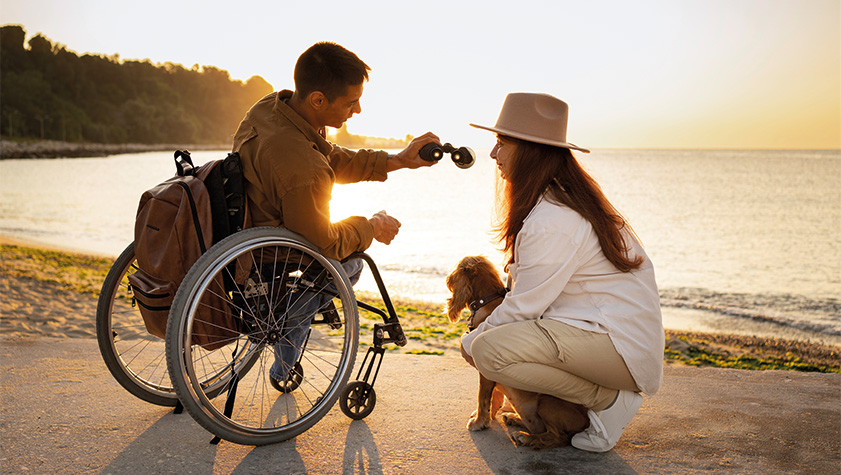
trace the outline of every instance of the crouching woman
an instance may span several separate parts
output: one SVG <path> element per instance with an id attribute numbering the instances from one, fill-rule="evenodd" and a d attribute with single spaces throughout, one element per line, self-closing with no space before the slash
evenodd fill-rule
<path id="1" fill-rule="evenodd" d="M 471 125 L 497 133 L 497 142 L 490 155 L 497 162 L 503 189 L 497 196 L 500 219 L 498 230 L 513 285 L 506 297 L 481 325 L 461 339 L 462 355 L 488 379 L 520 389 L 551 395 L 589 408 L 590 427 L 572 438 L 574 448 L 601 453 L 612 449 L 643 402 L 640 393 L 655 394 L 662 382 L 664 335 L 653 265 L 627 222 L 609 202 L 594 179 L 580 166 L 570 149 L 589 152 L 566 141 L 568 105 L 547 94 L 509 93 L 494 127 Z"/>

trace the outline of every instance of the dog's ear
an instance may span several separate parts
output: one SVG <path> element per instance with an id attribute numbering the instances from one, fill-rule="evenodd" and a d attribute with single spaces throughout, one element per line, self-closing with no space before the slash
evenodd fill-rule
<path id="1" fill-rule="evenodd" d="M 448 300 L 448 316 L 451 322 L 457 322 L 463 309 L 468 306 L 471 293 L 470 279 L 465 274 L 464 269 L 460 266 L 447 277 L 447 287 L 452 292 L 452 296 Z"/>
<path id="2" fill-rule="evenodd" d="M 476 281 L 476 287 L 482 289 L 487 288 L 491 289 L 505 287 L 497 271 L 491 262 L 482 256 L 475 264 L 473 270 L 475 274 L 474 278 Z"/>

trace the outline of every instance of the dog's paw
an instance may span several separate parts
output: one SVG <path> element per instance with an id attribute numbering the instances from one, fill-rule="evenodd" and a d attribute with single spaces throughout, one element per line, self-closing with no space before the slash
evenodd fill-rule
<path id="1" fill-rule="evenodd" d="M 532 442 L 533 438 L 529 433 L 518 431 L 510 435 L 516 446 L 530 446 Z"/>
<path id="2" fill-rule="evenodd" d="M 486 429 L 489 425 L 490 419 L 488 414 L 486 413 L 481 416 L 478 413 L 478 411 L 474 411 L 469 420 L 467 424 L 467 428 L 471 431 L 478 431 Z"/>
<path id="3" fill-rule="evenodd" d="M 524 427 L 523 423 L 520 417 L 517 413 L 513 412 L 502 413 L 501 416 L 506 426 L 517 426 Z"/>

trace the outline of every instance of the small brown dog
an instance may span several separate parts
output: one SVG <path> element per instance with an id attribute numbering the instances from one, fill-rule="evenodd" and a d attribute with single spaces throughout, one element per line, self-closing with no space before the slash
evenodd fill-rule
<path id="1" fill-rule="evenodd" d="M 566 446 L 573 435 L 586 429 L 590 425 L 585 406 L 566 401 L 553 396 L 526 391 L 499 384 L 489 380 L 480 374 L 478 406 L 468 423 L 468 429 L 474 431 L 485 429 L 503 405 L 503 400 L 506 396 L 515 412 L 506 412 L 504 407 L 502 415 L 506 425 L 515 425 L 525 428 L 528 432 L 519 431 L 511 435 L 515 443 L 537 449 Z M 463 308 L 469 307 L 472 313 L 469 324 L 470 331 L 481 323 L 501 302 L 505 294 L 505 287 L 493 265 L 483 256 L 469 256 L 462 259 L 455 270 L 448 276 L 446 282 L 452 296 L 448 301 L 448 316 L 452 322 L 458 321 Z"/>

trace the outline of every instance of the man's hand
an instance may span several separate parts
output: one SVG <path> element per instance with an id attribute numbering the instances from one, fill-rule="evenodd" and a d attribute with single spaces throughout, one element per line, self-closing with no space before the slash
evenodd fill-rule
<path id="1" fill-rule="evenodd" d="M 393 156 L 390 156 L 387 165 L 387 171 L 389 172 L 403 168 L 415 169 L 420 167 L 431 166 L 438 162 L 434 161 L 431 162 L 424 160 L 419 156 L 419 152 L 423 146 L 429 143 L 436 143 L 440 145 L 440 140 L 434 133 L 428 132 L 413 139 L 409 145 L 405 149 Z"/>
<path id="2" fill-rule="evenodd" d="M 399 221 L 392 217 L 387 215 L 385 211 L 380 211 L 373 215 L 369 220 L 374 229 L 374 239 L 387 245 L 392 241 L 397 234 L 401 225 Z"/>

